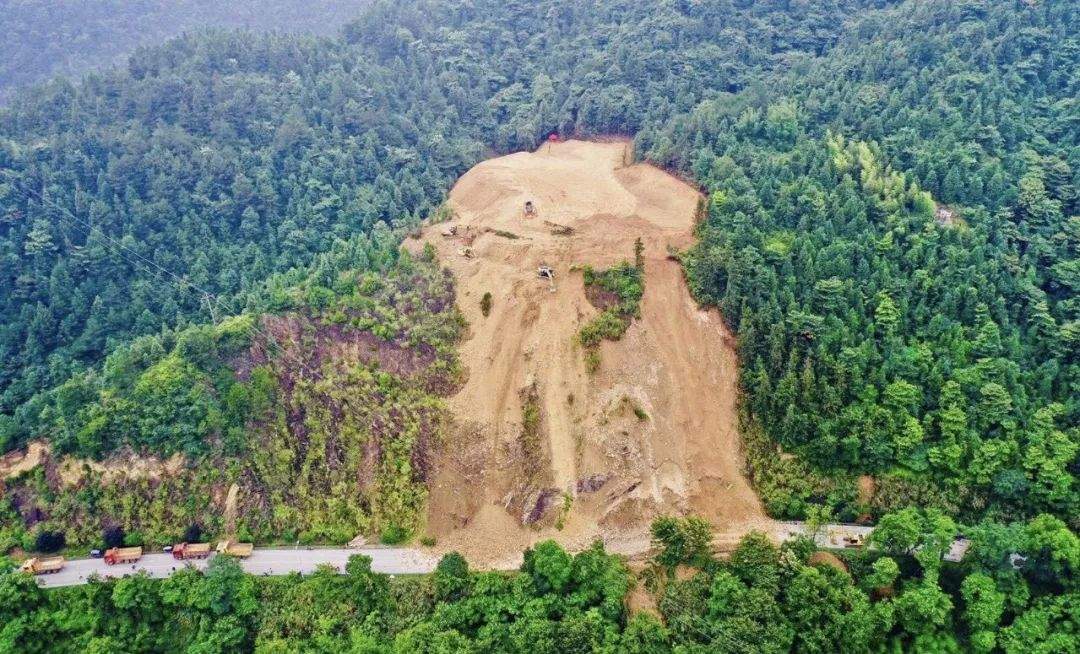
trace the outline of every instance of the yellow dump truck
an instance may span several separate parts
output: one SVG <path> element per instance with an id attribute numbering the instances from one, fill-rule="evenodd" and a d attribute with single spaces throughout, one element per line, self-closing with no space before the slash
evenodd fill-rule
<path id="1" fill-rule="evenodd" d="M 218 543 L 216 549 L 217 553 L 240 558 L 245 558 L 251 555 L 253 548 L 253 544 L 249 543 L 239 543 L 233 540 L 225 540 Z"/>
<path id="2" fill-rule="evenodd" d="M 28 559 L 21 565 L 21 570 L 35 575 L 49 574 L 57 572 L 63 568 L 65 561 L 64 557 L 60 556 L 48 557 L 44 558 L 36 557 Z"/>

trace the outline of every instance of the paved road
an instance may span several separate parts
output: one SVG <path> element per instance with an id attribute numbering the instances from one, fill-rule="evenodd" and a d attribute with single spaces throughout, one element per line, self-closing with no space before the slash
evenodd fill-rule
<path id="1" fill-rule="evenodd" d="M 410 548 L 301 549 L 256 549 L 249 558 L 240 563 L 248 573 L 259 575 L 280 575 L 292 572 L 311 573 L 321 564 L 330 564 L 343 571 L 348 558 L 355 554 L 363 554 L 372 558 L 373 571 L 390 574 L 419 574 L 432 572 L 439 559 L 426 551 Z M 102 577 L 118 577 L 143 571 L 156 578 L 164 578 L 187 565 L 204 570 L 209 560 L 177 561 L 170 554 L 154 553 L 145 555 L 135 564 L 109 566 L 100 559 L 76 559 L 67 561 L 61 572 L 37 577 L 41 586 L 56 587 L 83 584 L 95 573 Z"/>
<path id="2" fill-rule="evenodd" d="M 256 549 L 248 559 L 240 561 L 242 566 L 249 573 L 259 575 L 282 575 L 292 572 L 311 573 L 321 564 L 330 564 L 343 572 L 349 557 L 357 553 L 371 557 L 373 571 L 388 574 L 424 574 L 434 571 L 440 557 L 427 550 L 404 547 L 369 547 L 341 549 L 304 548 Z M 143 571 L 156 578 L 165 578 L 186 564 L 202 570 L 207 566 L 208 560 L 177 562 L 170 554 L 155 553 L 145 555 L 135 564 L 109 566 L 100 559 L 70 559 L 59 573 L 38 576 L 39 583 L 46 588 L 84 584 L 95 573 L 102 577 L 118 577 Z M 853 525 L 829 524 L 819 530 L 815 539 L 819 547 L 840 548 L 853 545 L 851 538 L 861 543 L 872 531 L 872 527 Z M 652 543 L 646 533 L 639 538 L 608 543 L 608 551 L 634 557 L 648 553 Z M 798 522 L 772 522 L 763 530 L 775 541 L 780 542 L 808 533 L 805 524 Z M 743 534 L 718 534 L 713 544 L 719 551 L 731 551 Z M 491 567 L 495 569 L 513 570 L 521 566 L 521 554 Z"/>

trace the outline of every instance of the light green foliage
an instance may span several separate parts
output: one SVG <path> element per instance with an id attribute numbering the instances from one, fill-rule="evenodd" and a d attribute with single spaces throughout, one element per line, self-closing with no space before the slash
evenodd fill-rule
<path id="1" fill-rule="evenodd" d="M 973 648 L 982 652 L 992 651 L 995 643 L 995 633 L 1005 609 L 1005 595 L 997 590 L 994 580 L 987 575 L 976 573 L 966 576 L 961 585 L 961 596 L 964 601 L 964 617 L 971 630 Z"/>
<path id="2" fill-rule="evenodd" d="M 941 590 L 935 577 L 930 576 L 922 580 L 910 582 L 895 601 L 898 621 L 905 630 L 913 634 L 928 633 L 946 626 L 951 616 L 953 603 L 948 594 Z"/>
<path id="3" fill-rule="evenodd" d="M 899 568 L 895 560 L 890 557 L 883 557 L 873 562 L 871 572 L 864 577 L 864 588 L 871 590 L 891 587 L 899 576 L 900 572 Z"/>
<path id="4" fill-rule="evenodd" d="M 596 271 L 590 266 L 584 266 L 583 275 L 587 295 L 597 296 L 593 303 L 599 303 L 604 309 L 578 332 L 578 341 L 586 350 L 586 363 L 591 373 L 599 366 L 599 353 L 595 350 L 602 340 L 619 340 L 628 328 L 632 319 L 640 316 L 640 303 L 644 288 L 644 271 L 643 246 L 639 237 L 635 243 L 635 265 L 625 261 L 617 266 L 603 271 Z"/>
<path id="5" fill-rule="evenodd" d="M 712 529 L 708 522 L 696 517 L 678 518 L 670 516 L 663 516 L 654 520 L 651 527 L 651 534 L 654 546 L 660 550 L 656 557 L 656 563 L 670 568 L 682 564 L 702 566 L 711 558 L 711 549 Z"/>
<path id="6" fill-rule="evenodd" d="M 956 525 L 951 519 L 935 509 L 921 510 L 914 508 L 908 508 L 882 517 L 871 536 L 871 541 L 889 553 L 913 555 L 926 571 L 936 570 L 942 558 L 955 538 L 958 530 Z"/>
<path id="7" fill-rule="evenodd" d="M 603 340 L 619 340 L 629 326 L 629 321 L 614 310 L 609 309 L 601 312 L 581 329 L 578 336 L 579 341 L 585 348 L 595 348 Z"/>

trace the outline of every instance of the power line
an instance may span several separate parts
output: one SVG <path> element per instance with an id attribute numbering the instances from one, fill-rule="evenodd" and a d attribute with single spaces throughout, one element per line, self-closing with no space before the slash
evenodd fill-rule
<path id="1" fill-rule="evenodd" d="M 130 253 L 152 272 L 157 271 L 175 280 L 174 284 L 182 291 L 185 286 L 198 291 L 206 299 L 213 320 L 213 309 L 210 305 L 210 300 L 228 313 L 229 308 L 219 296 L 149 259 L 99 229 L 100 236 L 109 243 L 115 246 L 113 252 L 133 266 L 139 267 L 140 263 L 126 257 L 119 249 Z M 54 202 L 40 193 L 22 183 L 20 179 L 10 171 L 0 169 L 4 173 L 16 184 L 16 190 L 28 201 L 32 194 L 42 205 L 46 205 L 60 212 L 62 218 L 66 216 L 87 230 L 87 235 L 89 239 L 94 226 L 75 215 L 71 210 Z M 270 335 L 256 327 L 253 321 L 246 326 L 250 336 L 260 336 L 267 345 L 273 345 L 282 357 L 290 359 L 305 372 L 310 372 L 307 364 L 292 355 L 285 349 Z"/>

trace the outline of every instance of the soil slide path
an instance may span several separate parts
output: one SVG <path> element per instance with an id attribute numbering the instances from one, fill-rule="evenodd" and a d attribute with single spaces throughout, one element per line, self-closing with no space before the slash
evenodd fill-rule
<path id="1" fill-rule="evenodd" d="M 680 180 L 648 164 L 627 165 L 629 143 L 568 141 L 485 161 L 464 175 L 449 194 L 452 220 L 428 226 L 406 246 L 416 253 L 429 243 L 456 278 L 458 303 L 471 328 L 459 351 L 468 379 L 449 404 L 456 423 L 439 452 L 430 486 L 428 533 L 438 539 L 440 549 L 457 549 L 478 564 L 499 562 L 541 539 L 554 538 L 572 549 L 602 537 L 617 552 L 622 544 L 638 548 L 653 518 L 661 514 L 693 514 L 708 518 L 719 532 L 743 533 L 754 528 L 769 529 L 770 524 L 744 475 L 736 420 L 737 362 L 730 335 L 717 311 L 700 309 L 691 298 L 678 263 L 667 258 L 668 248 L 690 246 L 699 194 Z M 640 314 L 620 341 L 602 343 L 600 368 L 589 373 L 575 335 L 600 311 L 586 298 L 580 265 L 605 268 L 634 257 L 634 241 L 640 237 L 645 245 L 645 289 Z M 482 315 L 481 300 L 486 292 L 493 296 L 489 316 Z M 539 266 L 551 266 L 555 282 L 538 277 Z M 534 214 L 525 213 L 526 202 L 532 202 Z"/>

